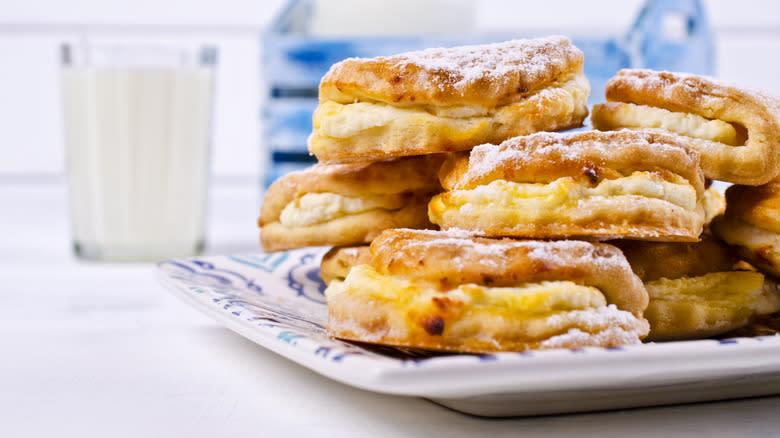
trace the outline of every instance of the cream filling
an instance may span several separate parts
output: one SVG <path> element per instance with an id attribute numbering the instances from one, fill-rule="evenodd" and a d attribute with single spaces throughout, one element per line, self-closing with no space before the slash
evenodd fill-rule
<path id="1" fill-rule="evenodd" d="M 695 114 L 669 111 L 662 108 L 619 102 L 612 102 L 605 104 L 614 123 L 622 127 L 641 128 L 661 128 L 685 136 L 718 142 L 730 145 L 737 145 L 737 131 L 732 124 L 719 120 L 710 120 Z"/>
<path id="2" fill-rule="evenodd" d="M 384 103 L 359 101 L 347 104 L 343 104 L 332 101 L 327 101 L 320 104 L 315 113 L 315 127 L 322 135 L 335 138 L 348 138 L 368 129 L 385 126 L 399 119 L 419 119 L 423 122 L 442 118 L 460 122 L 465 121 L 477 127 L 488 122 L 503 111 L 522 108 L 534 97 L 545 100 L 552 91 L 562 92 L 572 96 L 572 100 L 585 102 L 590 86 L 581 74 L 572 79 L 551 85 L 518 101 L 494 108 L 487 108 L 476 105 L 469 105 L 445 107 L 420 106 L 397 106 Z"/>
<path id="3" fill-rule="evenodd" d="M 673 279 L 663 278 L 645 283 L 652 305 L 654 301 L 680 301 L 689 302 L 705 308 L 713 307 L 724 308 L 746 308 L 755 309 L 758 298 L 764 293 L 764 276 L 760 273 L 749 271 L 732 271 L 730 272 L 716 272 L 694 277 L 685 277 Z"/>
<path id="4" fill-rule="evenodd" d="M 742 246 L 752 251 L 760 251 L 763 256 L 769 256 L 772 260 L 780 262 L 780 235 L 751 225 L 740 220 L 726 217 L 725 220 L 717 221 L 714 225 L 719 236 L 728 244 Z"/>
<path id="5" fill-rule="evenodd" d="M 438 290 L 435 285 L 428 282 L 397 276 L 381 275 L 370 265 L 359 265 L 353 267 L 344 281 L 333 280 L 324 293 L 329 300 L 340 294 L 367 294 L 374 299 L 392 302 L 395 306 L 411 309 L 421 309 L 431 305 L 438 299 L 444 298 L 465 304 L 464 311 L 475 310 L 487 310 L 513 317 L 522 316 L 536 317 L 550 315 L 561 311 L 582 310 L 607 306 L 605 296 L 595 287 L 579 285 L 570 281 L 547 281 L 523 284 L 513 287 L 491 287 L 473 284 L 464 284 L 447 291 Z"/>
<path id="6" fill-rule="evenodd" d="M 747 309 L 756 314 L 770 314 L 780 310 L 780 293 L 777 283 L 764 277 L 761 273 L 749 271 L 733 271 L 729 272 L 716 272 L 694 277 L 685 277 L 674 279 L 663 278 L 645 283 L 650 299 L 649 308 L 657 306 L 659 302 L 685 302 L 702 309 L 713 311 L 717 309 L 725 309 L 732 312 L 736 312 L 742 309 Z"/>
<path id="7" fill-rule="evenodd" d="M 579 201 L 598 197 L 638 196 L 661 199 L 691 211 L 697 208 L 697 195 L 695 189 L 677 174 L 673 182 L 667 181 L 657 174 L 649 172 L 635 172 L 629 176 L 603 180 L 594 187 L 570 177 L 560 178 L 550 183 L 518 183 L 500 180 L 469 190 L 459 190 L 437 195 L 431 202 L 438 203 L 445 199 L 446 204 L 453 207 L 499 205 L 517 216 L 514 220 L 542 220 L 556 217 L 558 209 L 576 207 Z"/>
<path id="8" fill-rule="evenodd" d="M 284 227 L 302 227 L 322 223 L 335 219 L 364 212 L 375 209 L 399 209 L 402 205 L 401 195 L 370 195 L 359 197 L 349 197 L 333 193 L 307 193 L 286 205 L 280 214 L 279 221 Z"/>
<path id="9" fill-rule="evenodd" d="M 724 213 L 726 208 L 726 201 L 724 196 L 713 187 L 709 187 L 704 192 L 702 199 L 702 204 L 705 214 L 705 224 L 710 223 L 715 217 Z"/>

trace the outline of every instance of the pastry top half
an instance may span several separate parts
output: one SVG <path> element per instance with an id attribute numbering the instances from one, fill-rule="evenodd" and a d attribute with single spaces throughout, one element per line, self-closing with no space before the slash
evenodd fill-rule
<path id="1" fill-rule="evenodd" d="M 444 158 L 439 155 L 429 155 L 404 158 L 382 162 L 351 164 L 316 164 L 307 169 L 287 174 L 272 184 L 265 194 L 258 222 L 261 228 L 261 242 L 265 250 L 272 251 L 305 246 L 332 245 L 354 245 L 368 242 L 384 229 L 397 227 L 420 228 L 432 227 L 426 215 L 428 200 L 441 189 L 435 173 Z"/>
<path id="2" fill-rule="evenodd" d="M 598 129 L 641 128 L 661 128 L 688 138 L 692 147 L 701 152 L 704 174 L 709 178 L 747 185 L 761 185 L 776 178 L 780 173 L 780 98 L 761 91 L 731 85 L 708 77 L 672 72 L 632 69 L 621 71 L 607 83 L 606 92 L 607 103 L 594 106 L 592 117 L 593 125 Z"/>
<path id="3" fill-rule="evenodd" d="M 664 241 L 696 241 L 702 230 L 705 217 L 703 204 L 704 184 L 698 153 L 684 147 L 678 137 L 655 131 L 625 130 L 608 132 L 542 133 L 509 139 L 498 145 L 487 144 L 475 147 L 471 152 L 452 155 L 442 167 L 440 176 L 445 192 L 435 196 L 429 205 L 430 220 L 446 230 L 463 229 L 479 235 L 495 237 L 506 236 L 529 238 L 584 238 L 595 240 L 630 238 Z"/>
<path id="4" fill-rule="evenodd" d="M 322 162 L 374 161 L 394 157 L 466 150 L 483 143 L 498 143 L 508 138 L 543 131 L 556 131 L 580 126 L 588 113 L 586 102 L 591 87 L 583 73 L 583 54 L 564 36 L 530 40 L 519 40 L 493 44 L 426 50 L 379 58 L 351 58 L 334 65 L 321 81 L 319 93 L 320 102 L 313 115 L 313 131 L 308 140 L 309 151 Z"/>
<path id="5" fill-rule="evenodd" d="M 629 176 L 636 171 L 649 171 L 658 173 L 665 178 L 681 177 L 694 188 L 698 198 L 703 197 L 705 180 L 699 166 L 699 154 L 685 147 L 684 143 L 675 137 L 664 133 L 651 131 L 626 131 L 612 132 L 591 131 L 570 133 L 541 133 L 510 139 L 498 145 L 483 145 L 476 147 L 469 153 L 462 153 L 447 161 L 440 171 L 440 179 L 445 190 L 469 189 L 498 180 L 526 183 L 547 183 L 563 177 L 575 177 L 594 186 L 603 180 Z"/>
<path id="6" fill-rule="evenodd" d="M 476 105 L 489 108 L 517 100 L 566 76 L 574 76 L 582 71 L 583 53 L 565 37 L 551 37 L 541 39 L 508 41 L 501 43 L 450 48 L 436 48 L 377 58 L 350 58 L 333 65 L 322 79 L 319 94 L 320 102 L 331 100 L 340 103 L 350 103 L 358 100 L 390 103 L 398 105 L 423 105 L 446 106 Z"/>
<path id="7" fill-rule="evenodd" d="M 624 240 L 610 242 L 622 250 L 635 273 L 645 282 L 657 280 L 661 278 L 675 278 L 699 276 L 713 272 L 726 271 L 732 271 L 737 261 L 730 253 L 726 246 L 711 236 L 705 235 L 700 242 L 691 243 L 687 242 L 678 242 L 670 243 Z"/>
<path id="8" fill-rule="evenodd" d="M 545 281 L 567 280 L 597 288 L 603 292 L 609 304 L 614 304 L 620 309 L 640 315 L 647 304 L 647 295 L 640 279 L 635 276 L 621 251 L 612 245 L 579 241 L 522 241 L 506 239 L 498 240 L 425 230 L 386 230 L 371 243 L 371 265 L 381 274 L 419 279 L 436 283 L 443 289 L 456 285 L 469 283 L 497 287 Z"/>

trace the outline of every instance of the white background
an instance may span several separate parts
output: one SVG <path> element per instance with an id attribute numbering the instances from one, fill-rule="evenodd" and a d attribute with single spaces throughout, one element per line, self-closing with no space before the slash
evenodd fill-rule
<path id="1" fill-rule="evenodd" d="M 205 42 L 217 45 L 220 51 L 214 122 L 214 144 L 212 170 L 217 180 L 255 184 L 263 168 L 260 119 L 262 87 L 262 68 L 260 62 L 260 39 L 263 30 L 282 5 L 283 1 L 222 0 L 218 2 L 203 0 L 173 1 L 145 0 L 119 1 L 77 0 L 68 1 L 44 0 L 0 1 L 0 157 L 0 178 L 7 180 L 59 179 L 63 174 L 64 152 L 58 78 L 58 46 L 65 39 L 93 33 L 117 32 Z M 765 89 L 780 95 L 780 59 L 780 2 L 755 0 L 730 1 L 712 0 L 705 2 L 715 34 L 717 47 L 716 76 L 726 80 Z M 589 34 L 619 34 L 625 31 L 633 20 L 642 1 L 588 1 L 566 0 L 557 2 L 495 1 L 478 3 L 474 11 L 473 29 L 477 31 L 516 31 L 520 34 L 541 36 L 552 33 Z M 339 17 L 360 27 L 378 28 L 395 16 L 409 28 L 422 27 L 422 17 L 445 15 L 445 22 L 459 19 L 445 14 L 457 8 L 443 6 L 443 0 L 431 0 L 433 11 L 420 10 L 422 2 L 405 0 L 386 1 L 384 6 L 372 9 L 355 0 L 325 0 L 327 9 L 322 12 L 330 18 Z"/>

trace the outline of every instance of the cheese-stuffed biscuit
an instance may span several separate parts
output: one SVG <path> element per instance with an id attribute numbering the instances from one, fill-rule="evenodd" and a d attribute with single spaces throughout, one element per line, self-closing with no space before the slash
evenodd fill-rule
<path id="1" fill-rule="evenodd" d="M 702 202 L 704 183 L 697 153 L 681 146 L 676 137 L 658 132 L 632 131 L 599 132 L 599 131 L 570 133 L 541 133 L 510 139 L 498 145 L 487 144 L 476 147 L 469 153 L 454 154 L 442 167 L 440 176 L 445 192 L 435 196 L 429 205 L 430 220 L 444 229 L 463 229 L 482 236 L 506 236 L 532 238 L 554 238 L 575 237 L 592 239 L 627 238 L 666 241 L 696 241 L 701 233 L 705 217 Z"/>
<path id="2" fill-rule="evenodd" d="M 735 248 L 740 256 L 759 269 L 776 277 L 780 277 L 780 182 L 772 182 L 764 185 L 755 187 L 733 185 L 726 190 L 727 207 L 724 215 L 715 220 L 712 226 L 713 233 L 730 245 Z"/>
<path id="3" fill-rule="evenodd" d="M 325 292 L 328 300 L 328 334 L 337 338 L 369 343 L 444 351 L 477 353 L 563 347 L 608 346 L 637 343 L 648 333 L 648 322 L 641 317 L 649 299 L 641 281 L 634 274 L 620 251 L 611 245 L 578 241 L 524 241 L 477 238 L 435 231 L 407 230 L 387 230 L 371 243 L 371 263 L 354 266 L 343 281 L 333 280 Z"/>
<path id="4" fill-rule="evenodd" d="M 705 236 L 700 243 L 665 243 L 634 241 L 620 241 L 610 242 L 622 249 L 634 271 L 644 282 L 650 298 L 649 304 L 643 316 L 650 322 L 651 330 L 647 340 L 678 340 L 699 338 L 722 334 L 747 325 L 755 316 L 768 314 L 780 310 L 780 294 L 774 281 L 767 279 L 759 272 L 734 270 L 736 259 L 731 256 L 727 247 L 710 236 Z"/>
<path id="5" fill-rule="evenodd" d="M 327 284 L 334 280 L 344 280 L 352 267 L 370 262 L 370 253 L 368 245 L 353 246 L 333 247 L 323 256 L 320 266 L 320 278 Z"/>
<path id="6" fill-rule="evenodd" d="M 270 186 L 264 197 L 258 222 L 261 228 L 261 244 L 267 252 L 306 246 L 329 245 L 355 245 L 369 242 L 384 229 L 400 227 L 413 228 L 431 228 L 431 224 L 427 218 L 426 207 L 431 196 L 441 190 L 436 173 L 444 157 L 438 155 L 409 157 L 382 162 L 342 164 L 316 164 L 307 169 L 285 175 Z"/>
<path id="7" fill-rule="evenodd" d="M 370 161 L 392 157 L 464 150 L 485 142 L 500 142 L 509 137 L 541 131 L 561 130 L 581 125 L 588 112 L 586 105 L 590 85 L 583 74 L 583 54 L 565 36 L 539 39 L 510 41 L 496 44 L 431 49 L 378 58 L 350 58 L 333 65 L 322 79 L 319 90 L 319 105 L 313 116 L 313 132 L 309 139 L 309 149 L 320 161 L 335 162 Z"/>
<path id="8" fill-rule="evenodd" d="M 591 120 L 595 129 L 608 130 L 626 128 L 657 128 L 666 130 L 687 139 L 690 146 L 701 153 L 702 166 L 706 177 L 744 185 L 760 185 L 780 177 L 780 99 L 763 92 L 729 85 L 710 78 L 681 73 L 628 69 L 621 71 L 606 84 L 607 103 L 594 106 Z"/>

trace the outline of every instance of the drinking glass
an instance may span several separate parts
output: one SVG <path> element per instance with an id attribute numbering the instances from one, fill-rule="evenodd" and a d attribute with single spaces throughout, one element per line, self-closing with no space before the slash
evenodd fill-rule
<path id="1" fill-rule="evenodd" d="M 74 252 L 80 258 L 103 261 L 151 261 L 197 254 L 204 249 L 211 133 L 211 118 L 216 49 L 209 47 L 191 47 L 162 44 L 85 40 L 77 43 L 63 45 L 61 81 L 63 104 L 70 214 Z"/>

